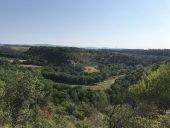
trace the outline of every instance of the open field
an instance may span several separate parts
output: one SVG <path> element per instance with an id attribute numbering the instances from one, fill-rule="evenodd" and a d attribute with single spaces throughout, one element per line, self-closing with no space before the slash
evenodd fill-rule
<path id="1" fill-rule="evenodd" d="M 3 45 L 1 46 L 0 47 L 0 51 L 5 53 L 12 52 L 10 53 L 14 52 L 21 53 L 22 52 L 26 52 L 30 47 L 31 46 L 19 45 Z"/>
<path id="2" fill-rule="evenodd" d="M 29 46 L 17 46 L 13 45 L 15 46 L 9 46 L 10 49 L 17 51 L 25 52 L 26 51 L 31 47 Z"/>
<path id="3" fill-rule="evenodd" d="M 105 80 L 102 82 L 96 83 L 95 85 L 91 86 L 82 86 L 85 88 L 93 90 L 105 90 L 110 88 L 112 84 L 114 84 L 116 79 L 119 78 L 118 76 L 116 77 L 110 77 L 109 79 Z"/>
<path id="4" fill-rule="evenodd" d="M 116 77 L 111 77 L 101 82 L 97 83 L 94 85 L 87 85 L 89 86 L 85 85 L 68 85 L 72 87 L 80 86 L 86 89 L 95 90 L 105 90 L 110 88 L 113 83 L 114 85 L 115 80 L 119 78 L 120 77 L 122 76 L 114 76 Z"/>
<path id="5" fill-rule="evenodd" d="M 27 69 L 27 67 L 32 68 L 41 68 L 41 66 L 33 65 L 25 65 L 21 64 L 18 66 L 22 67 L 26 67 Z"/>
<path id="6" fill-rule="evenodd" d="M 90 66 L 86 66 L 84 72 L 89 73 L 99 72 L 98 68 L 97 70 L 96 67 Z"/>

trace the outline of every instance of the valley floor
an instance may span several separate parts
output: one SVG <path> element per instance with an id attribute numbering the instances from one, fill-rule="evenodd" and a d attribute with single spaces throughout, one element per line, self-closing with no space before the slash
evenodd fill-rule
<path id="1" fill-rule="evenodd" d="M 101 82 L 97 83 L 93 85 L 68 85 L 72 87 L 80 86 L 86 89 L 95 90 L 105 90 L 110 88 L 111 86 L 112 85 L 116 82 L 114 81 L 120 77 L 121 76 L 115 76 L 111 77 Z"/>

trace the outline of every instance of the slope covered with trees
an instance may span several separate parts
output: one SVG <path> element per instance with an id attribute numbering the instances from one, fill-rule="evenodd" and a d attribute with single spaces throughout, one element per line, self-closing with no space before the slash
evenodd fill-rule
<path id="1" fill-rule="evenodd" d="M 147 71 L 144 73 L 141 80 L 137 82 L 137 84 L 130 87 L 129 90 L 132 93 L 138 97 L 139 99 L 144 100 L 145 100 L 156 103 L 159 107 L 164 108 L 169 108 L 170 106 L 170 71 L 170 63 L 166 62 L 168 63 L 161 64 L 159 68 L 154 71 L 151 72 Z"/>
<path id="2" fill-rule="evenodd" d="M 107 78 L 112 76 L 124 74 L 130 66 L 136 66 L 140 64 L 144 66 L 154 63 L 158 63 L 164 60 L 168 60 L 170 56 L 167 56 L 157 55 L 157 50 L 153 51 L 154 52 L 149 54 L 143 55 L 144 50 L 140 55 L 140 50 L 128 50 L 115 50 L 93 49 L 85 49 L 75 48 L 59 47 L 53 48 L 55 47 L 33 47 L 23 54 L 23 56 L 31 58 L 31 61 L 30 59 L 24 62 L 25 63 L 30 64 L 43 65 L 44 67 L 42 71 L 45 78 L 50 79 L 54 81 L 59 83 L 72 84 L 87 84 L 87 85 L 102 81 Z M 85 67 L 88 67 L 86 66 L 90 66 L 95 69 L 99 72 L 93 72 L 91 73 L 85 72 Z"/>
<path id="3" fill-rule="evenodd" d="M 170 90 L 169 88 L 170 84 L 170 68 L 169 55 L 164 56 L 158 55 L 156 50 L 154 55 L 148 53 L 144 54 L 142 50 L 105 50 L 70 48 L 35 47 L 33 47 L 27 51 L 19 52 L 13 56 L 13 52 L 8 52 L 1 57 L 0 62 L 0 127 L 5 128 L 170 128 L 170 103 Z M 101 89 L 95 89 L 88 87 L 94 85 L 100 88 L 100 84 L 96 84 L 96 82 L 102 82 L 113 76 L 117 78 L 109 88 Z M 27 64 L 35 64 L 42 67 L 35 67 L 21 66 Z M 91 69 L 96 69 L 95 72 L 87 72 L 86 67 L 94 67 Z M 8 60 L 13 60 L 12 62 Z"/>

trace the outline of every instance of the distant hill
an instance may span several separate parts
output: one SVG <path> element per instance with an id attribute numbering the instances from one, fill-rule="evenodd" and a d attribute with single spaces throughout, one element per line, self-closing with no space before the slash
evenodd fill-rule
<path id="1" fill-rule="evenodd" d="M 170 50 L 138 50 L 118 49 L 86 49 L 82 48 L 64 47 L 47 47 L 42 46 L 38 47 L 32 47 L 27 51 L 24 53 L 27 55 L 41 59 L 46 60 L 48 63 L 59 64 L 71 61 L 78 63 L 103 63 L 107 64 L 112 63 L 110 64 L 117 63 L 123 63 L 127 65 L 141 64 L 146 65 L 151 63 L 158 62 L 162 60 L 166 60 L 170 58 Z"/>

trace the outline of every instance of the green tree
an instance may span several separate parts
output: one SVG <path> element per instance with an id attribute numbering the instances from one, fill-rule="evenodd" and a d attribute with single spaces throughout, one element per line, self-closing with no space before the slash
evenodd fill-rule
<path id="1" fill-rule="evenodd" d="M 164 108 L 169 108 L 170 106 L 170 63 L 166 63 L 168 64 L 164 64 L 160 65 L 160 68 L 155 71 L 152 72 L 148 75 L 144 74 L 142 79 L 136 84 L 132 86 L 129 87 L 129 92 L 134 95 L 137 96 L 138 99 L 143 100 L 144 100 L 156 103 L 159 107 Z"/>
<path id="2" fill-rule="evenodd" d="M 30 117 L 32 113 L 31 108 L 32 110 L 33 106 L 37 104 L 39 99 L 39 98 L 43 96 L 43 93 L 41 93 L 42 87 L 43 89 L 43 84 L 39 81 L 37 77 L 34 76 L 29 73 L 17 73 L 16 75 L 16 79 L 13 79 L 9 82 L 6 85 L 4 99 L 6 106 L 6 108 L 9 113 L 11 117 L 11 123 L 14 128 L 17 123 L 26 121 L 30 120 L 29 116 Z"/>

